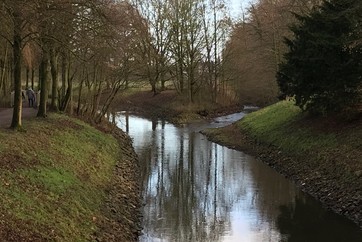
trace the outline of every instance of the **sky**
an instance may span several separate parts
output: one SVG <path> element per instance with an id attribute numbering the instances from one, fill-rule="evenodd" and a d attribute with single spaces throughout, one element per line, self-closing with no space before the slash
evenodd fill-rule
<path id="1" fill-rule="evenodd" d="M 239 17 L 241 13 L 241 9 L 244 8 L 244 9 L 250 5 L 250 2 L 254 2 L 257 0 L 229 0 L 231 5 L 230 6 L 230 10 L 233 17 L 235 18 Z"/>

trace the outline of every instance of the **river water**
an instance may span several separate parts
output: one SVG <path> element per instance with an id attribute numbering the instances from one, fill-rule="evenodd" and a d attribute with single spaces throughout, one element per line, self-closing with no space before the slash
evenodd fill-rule
<path id="1" fill-rule="evenodd" d="M 140 242 L 177 241 L 183 242 L 192 241 L 205 241 L 209 242 L 226 241 L 244 242 L 285 241 L 324 241 L 328 242 L 335 241 L 347 242 L 362 241 L 361 230 L 351 222 L 340 216 L 326 210 L 316 201 L 302 192 L 292 183 L 263 163 L 244 153 L 230 149 L 209 141 L 199 131 L 208 127 L 219 127 L 227 125 L 243 117 L 245 113 L 239 113 L 219 118 L 211 123 L 200 123 L 182 127 L 178 127 L 161 120 L 151 120 L 124 113 L 119 113 L 116 119 L 117 125 L 130 135 L 141 163 L 144 205 L 143 214 L 143 234 L 140 238 Z"/>

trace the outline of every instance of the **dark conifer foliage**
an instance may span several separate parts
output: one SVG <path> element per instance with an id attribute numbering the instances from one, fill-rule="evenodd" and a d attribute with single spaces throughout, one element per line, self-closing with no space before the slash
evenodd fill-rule
<path id="1" fill-rule="evenodd" d="M 300 23 L 290 27 L 295 37 L 292 39 L 285 39 L 290 50 L 285 56 L 285 61 L 280 66 L 279 72 L 277 74 L 277 81 L 283 95 L 291 96 L 295 96 L 296 104 L 301 108 L 317 114 L 327 114 L 358 106 L 361 102 L 362 56 L 361 30 L 362 14 L 362 2 L 359 0 L 333 0 L 329 1 L 325 1 L 321 6 L 316 8 L 307 16 L 296 16 Z"/>

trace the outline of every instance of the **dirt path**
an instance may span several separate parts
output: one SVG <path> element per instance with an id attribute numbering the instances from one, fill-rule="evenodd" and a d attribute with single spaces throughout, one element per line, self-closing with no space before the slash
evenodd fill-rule
<path id="1" fill-rule="evenodd" d="M 5 109 L 0 109 L 0 128 L 6 128 L 10 127 L 13 113 L 13 109 L 12 108 L 9 108 Z M 37 113 L 37 109 L 27 107 L 27 105 L 23 105 L 22 114 L 22 119 L 25 120 L 27 119 L 36 117 Z"/>

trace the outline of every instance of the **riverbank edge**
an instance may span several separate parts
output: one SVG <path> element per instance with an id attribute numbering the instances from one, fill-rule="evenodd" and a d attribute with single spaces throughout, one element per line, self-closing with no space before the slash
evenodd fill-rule
<path id="1" fill-rule="evenodd" d="M 360 210 L 361 196 L 358 192 L 352 193 L 345 192 L 359 187 L 359 184 L 352 181 L 348 183 L 342 178 L 333 174 L 334 170 L 326 171 L 315 165 L 314 159 L 305 159 L 311 155 L 303 153 L 298 156 L 292 155 L 285 152 L 271 143 L 261 142 L 255 139 L 251 133 L 250 133 L 235 123 L 225 127 L 213 129 L 207 129 L 200 132 L 206 136 L 211 141 L 219 144 L 254 156 L 274 169 L 279 173 L 292 181 L 305 192 L 321 202 L 323 206 L 347 218 L 356 224 L 362 229 L 362 211 Z"/>
<path id="2" fill-rule="evenodd" d="M 86 122 L 106 134 L 111 134 L 118 142 L 120 148 L 121 158 L 114 167 L 111 182 L 106 190 L 107 197 L 101 209 L 105 219 L 97 221 L 97 226 L 99 229 L 95 235 L 95 241 L 121 241 L 130 242 L 137 241 L 141 233 L 142 203 L 139 160 L 132 143 L 132 139 L 122 130 L 116 126 L 105 121 L 100 125 L 94 125 L 88 122 Z M 123 185 L 127 182 L 128 186 Z"/>

